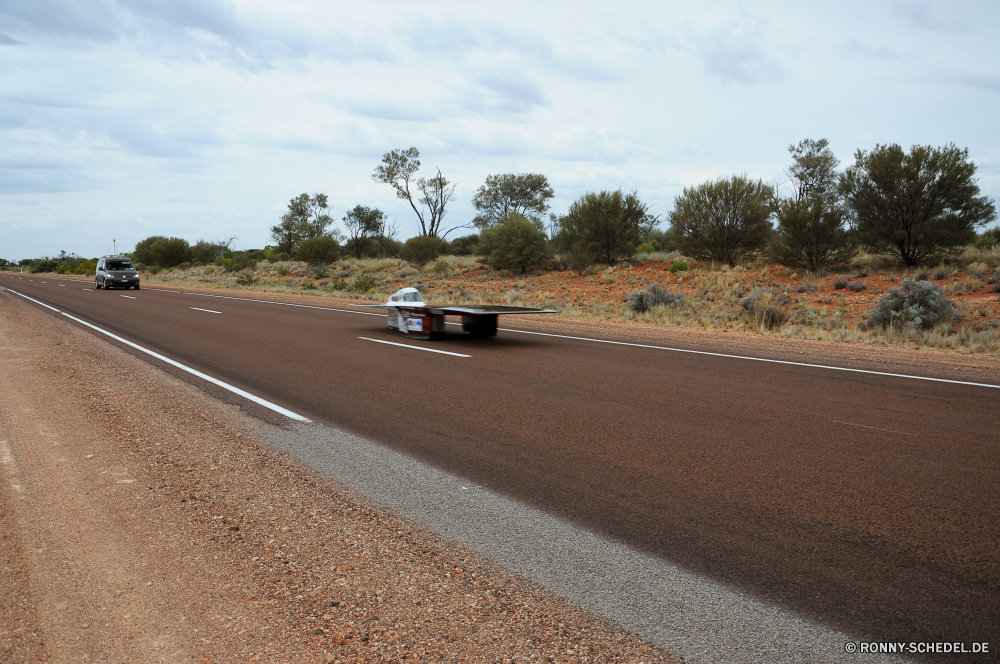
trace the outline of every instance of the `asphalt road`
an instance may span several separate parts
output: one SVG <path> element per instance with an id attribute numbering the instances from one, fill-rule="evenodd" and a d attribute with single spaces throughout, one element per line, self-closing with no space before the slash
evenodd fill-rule
<path id="1" fill-rule="evenodd" d="M 356 433 L 580 525 L 839 628 L 873 640 L 990 642 L 1000 650 L 1000 389 L 952 384 L 507 332 L 489 340 L 465 339 L 457 333 L 442 342 L 412 342 L 387 329 L 383 317 L 159 291 L 94 291 L 91 283 L 3 274 L 0 283 L 312 419 Z M 372 342 L 362 337 L 469 355 L 460 357 Z M 122 377 L 109 377 L 109 389 L 123 389 Z"/>

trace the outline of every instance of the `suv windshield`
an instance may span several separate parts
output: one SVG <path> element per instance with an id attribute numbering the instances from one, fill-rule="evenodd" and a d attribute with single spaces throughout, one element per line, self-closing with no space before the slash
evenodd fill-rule
<path id="1" fill-rule="evenodd" d="M 108 261 L 107 264 L 106 269 L 111 270 L 128 270 L 135 269 L 130 261 L 120 261 Z"/>

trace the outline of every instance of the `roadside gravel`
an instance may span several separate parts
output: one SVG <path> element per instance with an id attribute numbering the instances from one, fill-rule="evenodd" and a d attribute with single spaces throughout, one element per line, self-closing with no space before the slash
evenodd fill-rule
<path id="1" fill-rule="evenodd" d="M 273 448 L 262 435 L 270 426 L 80 329 L 7 294 L 0 297 L 0 449 L 4 477 L 0 487 L 0 661 L 311 662 L 443 661 L 484 662 L 666 662 L 678 660 L 471 551 L 381 507 Z"/>

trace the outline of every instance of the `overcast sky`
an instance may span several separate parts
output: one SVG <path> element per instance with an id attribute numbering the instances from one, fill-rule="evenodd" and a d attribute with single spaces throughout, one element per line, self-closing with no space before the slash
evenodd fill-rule
<path id="1" fill-rule="evenodd" d="M 470 198 L 489 173 L 542 172 L 555 187 L 554 212 L 561 213 L 585 191 L 634 187 L 655 213 L 666 215 L 683 187 L 738 173 L 778 182 L 789 162 L 788 145 L 804 138 L 827 138 L 844 167 L 856 151 L 880 143 L 956 145 L 969 148 L 983 192 L 1000 200 L 1000 3 L 893 0 L 814 2 L 375 2 L 369 3 L 239 0 L 0 0 L 0 257 L 11 259 L 75 252 L 92 258 L 153 234 L 196 239 L 238 235 L 237 248 L 263 247 L 291 197 L 303 192 L 329 194 L 336 219 L 357 204 L 380 207 L 398 221 L 403 239 L 418 232 L 414 214 L 392 191 L 369 177 L 384 152 L 418 146 L 425 176 L 438 169 L 458 187 L 444 227 L 466 223 L 474 216 Z"/>

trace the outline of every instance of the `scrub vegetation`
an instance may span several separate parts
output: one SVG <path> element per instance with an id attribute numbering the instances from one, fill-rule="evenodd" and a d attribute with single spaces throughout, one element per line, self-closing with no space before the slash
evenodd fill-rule
<path id="1" fill-rule="evenodd" d="M 274 244 L 259 250 L 234 251 L 235 236 L 190 244 L 176 237 L 152 236 L 137 244 L 132 255 L 149 282 L 249 289 L 380 301 L 401 287 L 414 286 L 432 303 L 470 302 L 555 308 L 562 316 L 746 331 L 775 336 L 958 349 L 967 352 L 1000 352 L 1000 228 L 984 228 L 997 217 L 994 202 L 980 193 L 968 152 L 950 144 L 944 147 L 883 145 L 856 153 L 854 163 L 843 172 L 827 141 L 807 139 L 788 147 L 791 159 L 784 188 L 739 174 L 686 188 L 676 199 L 665 230 L 636 191 L 585 192 L 563 215 L 548 214 L 554 193 L 544 174 L 491 174 L 474 194 L 475 219 L 449 228 L 445 221 L 456 186 L 438 171 L 430 178 L 416 177 L 421 165 L 417 148 L 387 152 L 371 177 L 389 186 L 412 208 L 422 233 L 400 242 L 396 222 L 377 209 L 357 204 L 341 218 L 346 235 L 337 228 L 326 195 L 304 193 L 293 198 L 271 233 Z M 63 253 L 59 258 L 24 261 L 16 268 L 92 275 L 92 262 Z"/>

